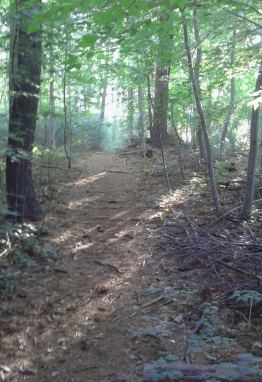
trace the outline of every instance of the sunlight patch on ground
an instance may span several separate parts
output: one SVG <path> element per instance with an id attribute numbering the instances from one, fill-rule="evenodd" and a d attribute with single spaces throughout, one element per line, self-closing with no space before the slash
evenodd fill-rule
<path id="1" fill-rule="evenodd" d="M 101 178 L 105 176 L 106 174 L 106 172 L 102 172 L 91 176 L 87 178 L 81 179 L 79 181 L 75 181 L 71 184 L 78 186 L 79 186 L 92 183 Z"/>
<path id="2" fill-rule="evenodd" d="M 66 241 L 70 239 L 71 235 L 71 230 L 66 230 L 68 231 L 64 231 L 62 235 L 58 238 L 57 242 L 59 243 L 60 241 L 60 243 Z"/>
<path id="3" fill-rule="evenodd" d="M 79 242 L 72 251 L 73 254 L 75 254 L 73 259 L 76 260 L 77 260 L 78 256 L 82 255 L 81 254 L 81 251 L 89 249 L 95 245 L 91 242 L 83 244 L 82 242 Z"/>
<path id="4" fill-rule="evenodd" d="M 96 200 L 100 198 L 98 196 L 94 196 L 92 197 L 88 197 L 78 200 L 71 202 L 68 203 L 68 208 L 72 210 L 76 209 L 76 208 L 80 207 L 84 204 L 86 206 L 91 203 L 95 203 Z"/>
<path id="5" fill-rule="evenodd" d="M 183 189 L 180 189 L 170 194 L 162 196 L 162 201 L 161 199 L 160 207 L 164 208 L 168 208 L 169 205 L 174 205 L 182 202 L 182 203 L 186 200 L 185 195 L 186 195 L 184 191 L 183 193 Z"/>

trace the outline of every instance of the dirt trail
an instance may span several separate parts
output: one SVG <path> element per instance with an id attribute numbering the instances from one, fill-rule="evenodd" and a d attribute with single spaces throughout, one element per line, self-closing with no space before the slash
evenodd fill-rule
<path id="1" fill-rule="evenodd" d="M 257 281 L 245 275 L 245 266 L 253 272 L 260 266 L 259 260 L 252 265 L 248 251 L 241 244 L 249 245 L 241 225 L 222 221 L 212 237 L 208 232 L 208 225 L 213 219 L 213 206 L 205 175 L 198 169 L 195 155 L 187 152 L 183 162 L 186 181 L 182 181 L 174 149 L 166 152 L 173 192 L 168 194 L 163 174 L 161 155 L 155 151 L 153 161 L 144 161 L 139 153 L 133 154 L 94 153 L 77 161 L 72 170 L 53 170 L 45 204 L 47 212 L 44 224 L 49 233 L 47 240 L 60 251 L 56 262 L 39 262 L 32 267 L 3 262 L 4 275 L 13 276 L 16 281 L 16 290 L 9 299 L 0 301 L 0 380 L 8 381 L 51 382 L 137 382 L 159 380 L 159 373 L 170 371 L 172 381 L 180 366 L 186 374 L 183 380 L 198 381 L 205 380 L 206 372 L 220 381 L 220 362 L 237 362 L 238 354 L 252 352 L 257 356 L 258 330 L 252 331 L 249 325 L 250 306 L 237 306 L 231 299 L 232 291 L 247 285 L 257 291 Z M 239 188 L 232 187 L 223 194 L 225 200 L 239 200 Z M 261 314 L 255 305 L 252 314 L 252 323 L 260 328 Z M 238 259 L 236 272 L 228 271 L 228 264 L 234 263 Z M 243 264 L 244 270 L 240 275 L 238 271 Z M 240 308 L 239 318 L 234 312 Z M 232 237 L 226 237 L 232 231 Z M 224 260 L 222 268 L 220 258 Z"/>
<path id="2" fill-rule="evenodd" d="M 142 349 L 131 333 L 144 325 L 141 320 L 136 324 L 139 315 L 143 314 L 143 304 L 156 296 L 140 296 L 145 288 L 151 286 L 156 268 L 151 249 L 157 239 L 152 236 L 153 229 L 162 223 L 157 202 L 163 188 L 159 180 L 145 177 L 138 164 L 133 165 L 120 155 L 107 153 L 93 153 L 89 159 L 78 161 L 72 172 L 65 172 L 63 187 L 58 180 L 55 197 L 58 202 L 52 202 L 45 222 L 50 232 L 49 239 L 59 248 L 60 256 L 55 266 L 39 267 L 28 275 L 27 285 L 23 289 L 20 305 L 14 304 L 13 311 L 9 304 L 5 311 L 6 323 L 2 358 L 0 363 L 9 367 L 11 371 L 9 378 L 15 381 L 75 381 L 102 382 L 130 381 L 140 374 L 139 368 L 144 362 L 157 356 L 163 346 L 156 337 L 148 338 Z"/>

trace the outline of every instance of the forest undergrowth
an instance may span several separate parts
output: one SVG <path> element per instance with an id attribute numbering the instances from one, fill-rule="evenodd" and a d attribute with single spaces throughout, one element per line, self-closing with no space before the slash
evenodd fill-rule
<path id="1" fill-rule="evenodd" d="M 0 264 L 0 335 L 1 341 L 0 364 L 0 381 L 87 381 L 91 382 L 198 381 L 262 381 L 262 341 L 261 322 L 262 318 L 261 259 L 262 250 L 261 205 L 256 202 L 251 222 L 238 221 L 238 207 L 244 192 L 246 157 L 238 154 L 221 163 L 215 163 L 216 180 L 224 210 L 228 212 L 220 219 L 215 218 L 206 172 L 198 163 L 196 153 L 183 151 L 179 165 L 178 151 L 169 148 L 166 152 L 167 169 L 172 192 L 167 190 L 160 152 L 154 149 L 152 158 L 144 159 L 139 151 L 126 151 L 115 153 L 95 152 L 74 162 L 73 169 L 67 170 L 63 163 L 55 164 L 45 172 L 36 171 L 38 195 L 46 212 L 44 222 L 4 229 L 2 234 Z M 255 198 L 260 199 L 259 175 Z"/>

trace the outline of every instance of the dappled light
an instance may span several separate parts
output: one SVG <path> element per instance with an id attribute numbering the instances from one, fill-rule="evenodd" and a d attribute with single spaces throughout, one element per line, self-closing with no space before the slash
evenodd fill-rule
<path id="1" fill-rule="evenodd" d="M 186 0 L 80 0 L 0 0 L 0 334 L 0 382 L 262 382 L 262 186 L 261 103 L 262 98 L 261 21 L 261 0 L 190 1 Z"/>
<path id="2" fill-rule="evenodd" d="M 69 380 L 90 381 L 104 380 L 109 375 L 114 377 L 131 378 L 140 369 L 140 357 L 146 364 L 144 372 L 147 376 L 157 367 L 154 363 L 160 353 L 174 354 L 180 359 L 193 353 L 196 364 L 205 365 L 210 361 L 205 349 L 210 348 L 210 356 L 218 360 L 246 351 L 246 342 L 233 342 L 227 335 L 218 334 L 222 324 L 227 325 L 227 319 L 216 310 L 218 305 L 222 311 L 224 298 L 228 314 L 231 318 L 230 307 L 234 277 L 234 271 L 225 267 L 229 244 L 233 254 L 238 250 L 239 264 L 249 261 L 244 252 L 225 238 L 221 245 L 213 238 L 203 235 L 214 216 L 211 201 L 203 206 L 203 200 L 211 200 L 206 179 L 200 172 L 192 171 L 185 165 L 186 181 L 179 175 L 172 178 L 171 184 L 174 191 L 168 192 L 163 175 L 159 178 L 159 153 L 155 152 L 155 168 L 151 175 L 141 170 L 141 158 L 139 154 L 126 157 L 124 168 L 118 155 L 107 153 L 94 153 L 85 161 L 81 160 L 74 164 L 78 177 L 71 171 L 61 187 L 57 170 L 53 170 L 52 184 L 57 187 L 58 197 L 49 207 L 48 200 L 45 204 L 46 211 L 45 225 L 49 232 L 49 240 L 59 250 L 59 257 L 55 263 L 40 264 L 27 271 L 27 279 L 17 276 L 18 293 L 24 294 L 19 304 L 20 313 L 10 316 L 9 301 L 4 302 L 2 323 L 6 329 L 4 348 L 6 352 L 19 352 L 19 360 L 16 355 L 8 364 L 11 376 L 17 369 L 20 375 L 26 375 L 29 381 Z M 191 318 L 196 322 L 203 307 L 208 307 L 203 326 L 212 327 L 212 332 L 203 341 L 201 336 L 191 346 Z M 167 150 L 167 162 L 174 159 L 173 150 Z M 260 295 L 257 289 L 253 289 L 255 309 L 257 299 Z M 221 290 L 217 285 L 219 280 L 225 285 Z M 34 282 L 35 289 L 30 289 L 29 282 Z M 253 324 L 256 324 L 257 317 L 254 310 Z M 240 191 L 234 188 L 227 193 L 235 193 Z M 233 330 L 239 331 L 237 320 Z M 217 282 L 209 271 L 214 270 Z M 255 274 L 249 263 L 250 272 Z M 255 288 L 250 279 L 250 287 Z M 217 250 L 223 255 L 218 257 Z M 154 194 L 147 192 L 154 189 Z"/>

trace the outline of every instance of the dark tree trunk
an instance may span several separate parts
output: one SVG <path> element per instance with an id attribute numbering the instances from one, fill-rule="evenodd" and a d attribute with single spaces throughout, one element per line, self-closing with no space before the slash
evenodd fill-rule
<path id="1" fill-rule="evenodd" d="M 145 145 L 145 135 L 144 118 L 143 99 L 143 95 L 141 81 L 140 76 L 138 76 L 138 91 L 137 89 L 138 95 L 138 103 L 139 117 L 139 121 L 140 141 L 143 148 L 144 154 L 145 155 L 146 148 Z M 137 63 L 137 73 L 140 74 L 141 72 L 139 61 L 139 57 L 138 56 Z"/>
<path id="2" fill-rule="evenodd" d="M 250 131 L 250 144 L 248 161 L 248 165 L 246 181 L 245 194 L 242 209 L 240 214 L 240 218 L 247 220 L 251 217 L 253 199 L 255 182 L 255 173 L 257 156 L 258 144 L 259 123 L 260 109 L 259 99 L 257 103 L 252 106 L 251 118 Z M 262 60 L 261 58 L 258 75 L 256 82 L 255 91 L 255 98 L 261 97 L 262 81 Z"/>
<path id="3" fill-rule="evenodd" d="M 170 68 L 168 67 L 162 68 L 158 66 L 156 69 L 155 86 L 154 110 L 153 125 L 150 138 L 153 146 L 160 148 L 161 146 L 160 137 L 160 133 L 163 142 L 167 140 L 168 136 L 167 129 L 168 105 L 169 89 L 169 76 Z"/>
<path id="4" fill-rule="evenodd" d="M 148 129 L 150 133 L 150 136 L 152 136 L 153 132 L 153 121 L 152 104 L 151 88 L 150 83 L 150 75 L 148 72 L 147 77 L 147 98 L 148 116 Z"/>
<path id="5" fill-rule="evenodd" d="M 200 78 L 199 74 L 200 72 L 200 68 L 202 57 L 202 51 L 200 33 L 199 28 L 198 13 L 197 6 L 194 6 L 193 13 L 193 21 L 194 33 L 196 45 L 196 58 L 194 68 L 195 79 L 199 94 L 200 99 L 201 97 L 201 93 Z M 196 134 L 198 142 L 199 147 L 199 151 L 200 161 L 201 164 L 206 163 L 207 159 L 206 151 L 205 142 L 203 134 L 202 125 L 201 123 L 198 123 Z"/>
<path id="6" fill-rule="evenodd" d="M 127 106 L 128 112 L 128 131 L 130 139 L 133 141 L 134 135 L 134 93 L 133 88 L 128 88 L 128 102 Z"/>
<path id="7" fill-rule="evenodd" d="M 167 123 L 168 119 L 169 86 L 170 66 L 171 64 L 170 53 L 173 49 L 173 36 L 168 33 L 170 29 L 169 16 L 168 12 L 162 12 L 160 17 L 161 27 L 161 32 L 159 38 L 159 48 L 155 78 L 155 92 L 153 110 L 153 123 L 150 135 L 150 140 L 152 145 L 158 148 L 162 148 L 162 142 L 167 141 L 168 137 Z"/>
<path id="8" fill-rule="evenodd" d="M 30 23 L 30 14 L 38 10 L 40 4 L 40 0 L 36 0 L 34 6 L 30 5 L 27 0 L 20 0 L 19 5 L 20 9 L 25 6 L 27 11 L 19 14 L 17 8 L 15 20 L 19 19 L 21 21 L 15 27 L 11 26 L 11 30 L 15 31 L 11 43 L 10 98 L 8 147 L 6 161 L 6 180 L 7 200 L 9 209 L 13 214 L 7 215 L 7 218 L 11 218 L 16 221 L 22 222 L 24 218 L 28 218 L 33 221 L 42 220 L 43 214 L 35 195 L 32 177 L 32 152 L 36 123 L 39 94 L 40 84 L 42 47 L 41 38 L 41 30 L 28 35 L 27 30 Z"/>
<path id="9" fill-rule="evenodd" d="M 55 98 L 54 79 L 55 75 L 54 60 L 54 53 L 52 44 L 51 42 L 50 49 L 50 82 L 49 89 L 50 95 L 49 93 L 50 101 L 49 109 L 50 111 L 50 118 L 49 129 L 50 127 L 49 134 L 49 147 L 53 150 L 57 149 L 56 148 L 56 131 L 55 104 Z"/>
<path id="10" fill-rule="evenodd" d="M 220 143 L 219 160 L 224 160 L 225 143 L 228 130 L 232 115 L 233 115 L 235 100 L 236 86 L 235 77 L 233 76 L 231 77 L 230 86 L 230 98 L 229 107 L 224 121 L 224 125 L 222 130 Z M 232 41 L 231 52 L 230 57 L 231 55 L 231 68 L 233 68 L 235 64 L 235 60 L 236 40 L 237 34 L 236 27 L 234 27 L 233 32 Z"/>

